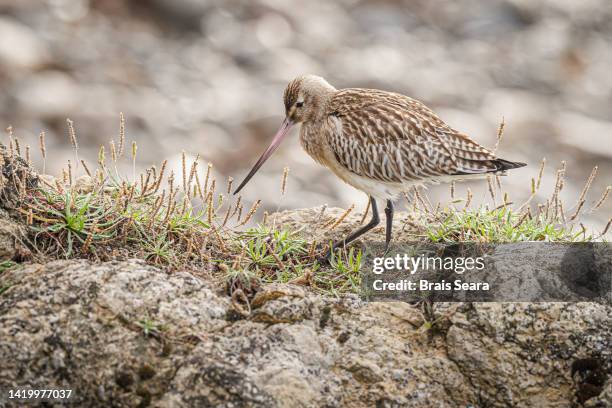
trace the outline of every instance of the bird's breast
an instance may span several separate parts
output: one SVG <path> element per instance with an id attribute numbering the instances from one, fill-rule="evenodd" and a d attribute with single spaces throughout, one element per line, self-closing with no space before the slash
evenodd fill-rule
<path id="1" fill-rule="evenodd" d="M 320 126 L 311 124 L 304 124 L 301 129 L 300 136 L 300 141 L 303 148 L 315 161 L 331 170 L 335 174 L 346 182 L 350 184 L 350 175 L 347 169 L 342 166 L 338 161 L 335 154 L 328 141 L 328 132 L 334 132 L 339 131 L 338 124 L 333 121 L 329 121 Z"/>
<path id="2" fill-rule="evenodd" d="M 324 135 L 323 136 L 321 127 L 309 124 L 303 124 L 300 133 L 300 143 L 303 148 L 314 160 L 323 165 L 328 166 L 326 154 L 326 150 L 330 150 Z"/>

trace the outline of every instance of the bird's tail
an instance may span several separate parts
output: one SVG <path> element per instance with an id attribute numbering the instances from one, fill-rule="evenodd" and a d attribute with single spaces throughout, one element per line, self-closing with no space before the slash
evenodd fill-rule
<path id="1" fill-rule="evenodd" d="M 514 162 L 503 159 L 495 159 L 491 162 L 496 166 L 497 170 L 495 171 L 503 171 L 522 167 L 526 166 L 526 163 L 518 162 Z"/>

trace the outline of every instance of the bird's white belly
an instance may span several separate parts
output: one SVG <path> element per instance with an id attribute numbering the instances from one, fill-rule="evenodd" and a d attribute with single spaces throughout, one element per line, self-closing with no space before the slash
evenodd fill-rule
<path id="1" fill-rule="evenodd" d="M 375 198 L 383 200 L 394 200 L 402 193 L 410 191 L 415 186 L 424 186 L 427 184 L 449 183 L 455 181 L 461 181 L 473 179 L 479 179 L 486 178 L 486 174 L 465 175 L 455 176 L 444 176 L 419 180 L 406 180 L 400 183 L 386 182 L 370 178 L 357 175 L 345 169 L 341 165 L 331 169 L 344 181 L 348 184 L 358 189 Z"/>
<path id="2" fill-rule="evenodd" d="M 354 175 L 347 182 L 347 183 L 373 197 L 382 200 L 394 200 L 401 193 L 408 190 L 408 186 L 401 184 L 395 184 L 387 183 L 363 177 Z"/>
<path id="3" fill-rule="evenodd" d="M 409 190 L 414 183 L 393 183 L 385 182 L 357 175 L 340 167 L 341 168 L 332 169 L 343 181 L 357 189 L 375 198 L 383 200 L 394 200 L 401 193 Z"/>

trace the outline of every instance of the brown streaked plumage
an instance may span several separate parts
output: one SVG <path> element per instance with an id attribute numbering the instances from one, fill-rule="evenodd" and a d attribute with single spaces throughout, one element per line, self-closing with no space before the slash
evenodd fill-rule
<path id="1" fill-rule="evenodd" d="M 284 98 L 286 118 L 270 146 L 237 189 L 237 194 L 280 144 L 293 124 L 301 124 L 300 139 L 303 149 L 317 161 L 330 169 L 345 182 L 369 195 L 373 211 L 373 218 L 368 224 L 334 246 L 347 244 L 379 223 L 376 199 L 386 199 L 387 233 L 387 246 L 390 240 L 393 211 L 392 200 L 400 193 L 406 191 L 415 184 L 457 180 L 485 176 L 490 173 L 502 174 L 507 170 L 526 165 L 497 158 L 495 154 L 446 124 L 430 109 L 420 102 L 401 94 L 371 89 L 352 88 L 337 90 L 321 77 L 306 74 L 291 81 L 285 89 Z"/>

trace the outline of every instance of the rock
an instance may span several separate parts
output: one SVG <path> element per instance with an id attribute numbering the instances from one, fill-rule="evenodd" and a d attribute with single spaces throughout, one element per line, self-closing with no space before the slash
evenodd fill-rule
<path id="1" fill-rule="evenodd" d="M 32 170 L 24 159 L 11 152 L 4 144 L 0 143 L 0 208 L 10 210 L 14 209 L 17 203 L 23 199 L 23 187 L 30 188 L 36 188 L 39 182 L 38 176 Z"/>
<path id="2" fill-rule="evenodd" d="M 608 143 L 609 138 L 612 133 L 612 122 L 593 119 L 585 115 L 569 112 L 564 112 L 560 117 L 557 124 L 561 137 L 561 142 L 567 146 L 575 149 L 585 155 L 592 155 L 599 156 L 607 160 L 612 159 L 612 144 Z M 575 136 L 580 134 L 580 138 Z"/>
<path id="3" fill-rule="evenodd" d="M 16 94 L 16 100 L 20 109 L 27 111 L 40 118 L 47 119 L 64 119 L 78 108 L 81 96 L 81 92 L 77 83 L 67 74 L 57 71 L 49 71 L 25 78 L 21 83 L 15 85 L 20 89 Z"/>
<path id="4" fill-rule="evenodd" d="M 0 342 L 0 354 L 3 358 L 14 353 L 20 342 L 28 345 L 21 356 L 3 365 L 0 381 L 3 387 L 27 383 L 67 388 L 71 385 L 81 388 L 76 399 L 79 405 L 96 406 L 107 405 L 119 397 L 124 404 L 132 406 L 163 394 L 177 370 L 175 358 L 184 357 L 191 346 L 187 346 L 188 335 L 199 336 L 221 329 L 225 323 L 223 319 L 228 303 L 227 299 L 220 299 L 204 286 L 201 281 L 188 274 L 178 273 L 171 276 L 136 261 L 98 265 L 76 261 L 33 265 L 4 273 L 1 280 L 12 282 L 11 290 L 3 294 L 0 300 L 2 335 Z M 164 333 L 164 325 L 169 324 L 174 340 L 168 341 L 145 336 L 141 326 L 146 319 L 158 327 L 160 333 Z M 21 291 L 41 279 L 51 279 L 37 298 L 32 298 Z M 20 328 L 18 320 L 25 317 L 24 313 L 32 317 L 26 328 Z M 71 279 L 75 290 L 62 289 Z M 36 313 L 27 312 L 28 305 L 35 307 Z M 40 301 L 46 304 L 40 308 L 34 304 Z"/>
<path id="5" fill-rule="evenodd" d="M 82 175 L 77 178 L 74 183 L 73 188 L 78 192 L 83 194 L 92 192 L 95 186 L 94 180 L 90 176 L 86 175 Z"/>
<path id="6" fill-rule="evenodd" d="M 158 13 L 170 22 L 175 24 L 182 29 L 190 28 L 194 29 L 199 27 L 199 22 L 202 17 L 211 6 L 211 2 L 198 0 L 151 0 L 146 3 L 152 3 L 146 7 L 154 7 Z"/>
<path id="7" fill-rule="evenodd" d="M 612 380 L 608 380 L 604 387 L 604 391 L 599 395 L 586 401 L 584 405 L 587 408 L 603 408 L 612 406 Z"/>
<path id="8" fill-rule="evenodd" d="M 3 38 L 0 42 L 0 67 L 3 65 L 10 69 L 33 69 L 38 68 L 48 63 L 50 58 L 46 45 L 34 31 L 29 27 L 15 20 L 4 17 L 0 17 L 0 38 Z"/>
<path id="9" fill-rule="evenodd" d="M 289 210 L 271 214 L 268 223 L 281 226 L 292 231 L 299 231 L 299 234 L 309 239 L 322 243 L 340 239 L 346 236 L 351 232 L 359 228 L 365 206 L 362 209 L 356 206 L 354 210 L 346 216 L 344 216 L 347 210 L 334 207 L 321 206 L 317 207 Z M 404 240 L 408 242 L 413 241 L 415 233 L 422 232 L 424 218 L 415 213 L 402 211 L 395 214 L 393 222 L 394 239 L 398 241 Z M 375 228 L 359 240 L 364 242 L 371 239 L 377 242 L 384 242 L 384 227 L 383 222 L 381 225 Z M 366 216 L 365 223 L 371 218 L 371 210 Z M 342 221 L 337 223 L 343 217 Z"/>
<path id="10" fill-rule="evenodd" d="M 454 317 L 447 336 L 448 357 L 459 366 L 460 371 L 471 378 L 475 388 L 481 390 L 481 397 L 494 406 L 567 406 L 576 392 L 573 382 L 568 380 L 567 364 L 584 357 L 596 356 L 603 363 L 610 365 L 612 334 L 610 307 L 589 303 L 491 304 L 475 304 Z"/>
<path id="11" fill-rule="evenodd" d="M 467 134 L 483 146 L 492 147 L 495 145 L 497 134 L 497 128 L 502 117 L 497 118 L 497 122 L 489 122 L 477 115 L 464 111 L 453 109 L 446 109 L 442 108 L 437 110 L 438 115 L 450 126 L 458 129 Z"/>
<path id="12" fill-rule="evenodd" d="M 50 189 L 57 190 L 57 184 L 61 182 L 55 177 L 55 176 L 47 174 L 40 174 L 39 177 L 40 183 L 46 188 Z"/>
<path id="13" fill-rule="evenodd" d="M 170 273 L 137 260 L 96 263 L 85 260 L 65 260 L 0 269 L 0 389 L 28 386 L 76 389 L 73 404 L 84 406 L 151 406 L 162 407 L 213 406 L 225 407 L 398 406 L 422 407 L 471 405 L 496 407 L 519 406 L 567 406 L 575 402 L 609 401 L 609 385 L 604 385 L 612 368 L 612 307 L 595 303 L 437 303 L 427 320 L 420 306 L 403 303 L 364 303 L 356 295 L 326 296 L 302 286 L 275 283 L 262 286 L 253 294 L 248 311 L 238 318 L 231 317 L 234 306 L 224 290 L 204 278 L 180 269 Z M 361 215 L 352 213 L 339 222 L 343 210 L 316 208 L 270 215 L 278 225 L 289 226 L 322 240 L 356 227 Z M 11 205 L 0 216 L 0 257 L 23 262 L 15 235 L 21 227 L 9 219 Z M 11 188 L 10 178 L 21 172 L 30 186 L 37 181 L 20 159 L 9 160 L 2 147 L 2 178 L 9 181 L 1 191 L 4 206 L 20 197 Z M 378 242 L 383 236 L 376 231 L 363 239 Z M 397 223 L 405 223 L 412 215 L 398 212 Z"/>
<path id="14" fill-rule="evenodd" d="M 18 258 L 19 254 L 23 252 L 23 247 L 19 242 L 21 238 L 25 236 L 25 229 L 23 225 L 10 220 L 7 216 L 5 210 L 0 210 L 0 261 L 12 260 Z"/>
<path id="15" fill-rule="evenodd" d="M 528 92 L 511 89 L 496 89 L 487 93 L 483 102 L 481 112 L 492 123 L 498 123 L 503 117 L 508 124 L 517 125 L 528 123 L 530 124 L 549 121 L 545 118 L 550 118 L 550 106 L 546 103 L 546 99 L 540 96 Z M 518 134 L 514 137 L 524 137 Z"/>
<path id="16" fill-rule="evenodd" d="M 226 321 L 231 299 L 188 272 L 167 273 L 138 261 L 113 262 L 94 264 L 88 261 L 57 261 L 42 265 L 31 265 L 5 271 L 0 279 L 12 282 L 11 289 L 0 295 L 0 359 L 4 362 L 0 377 L 0 388 L 24 385 L 79 388 L 72 403 L 89 406 L 150 404 L 159 407 L 205 406 L 296 407 L 325 406 L 490 406 L 569 406 L 578 392 L 571 378 L 572 362 L 586 357 L 598 359 L 608 372 L 612 338 L 610 308 L 599 304 L 456 304 L 439 306 L 447 321 L 445 336 L 425 331 L 419 308 L 403 303 L 363 303 L 353 296 L 324 297 L 297 286 L 276 284 L 264 288 L 253 301 L 253 315 L 242 320 Z M 274 318 L 261 319 L 261 311 Z M 596 398 L 609 398 L 608 390 Z M 146 323 L 150 329 L 148 336 L 143 329 Z"/>
<path id="17" fill-rule="evenodd" d="M 291 323 L 313 318 L 313 314 L 314 304 L 312 299 L 306 296 L 305 290 L 297 286 L 272 284 L 264 287 L 255 295 L 250 305 L 254 309 L 252 319 L 253 321 L 271 323 Z"/>

